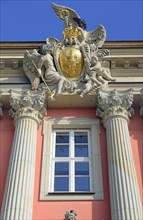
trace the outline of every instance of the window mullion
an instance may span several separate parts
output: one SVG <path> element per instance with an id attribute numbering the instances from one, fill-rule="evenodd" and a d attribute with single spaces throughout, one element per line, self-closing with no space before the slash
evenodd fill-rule
<path id="1" fill-rule="evenodd" d="M 74 154 L 74 132 L 72 129 L 70 132 L 70 191 L 73 192 L 75 191 L 75 173 L 74 175 L 75 171 L 75 167 Z"/>
<path id="2" fill-rule="evenodd" d="M 74 132 L 72 129 L 70 132 L 70 157 L 73 158 L 74 158 Z"/>
<path id="3" fill-rule="evenodd" d="M 54 131 L 52 135 L 53 137 L 52 138 L 53 142 L 52 140 L 51 156 L 52 157 L 50 161 L 50 172 L 51 180 L 49 184 L 49 187 L 52 192 L 54 191 L 54 186 L 55 172 L 55 160 L 54 162 L 55 155 L 56 143 L 55 139 L 56 141 L 56 132 Z"/>

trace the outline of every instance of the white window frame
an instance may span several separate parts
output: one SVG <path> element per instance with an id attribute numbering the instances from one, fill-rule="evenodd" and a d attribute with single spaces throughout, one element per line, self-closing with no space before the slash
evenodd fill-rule
<path id="1" fill-rule="evenodd" d="M 90 190 L 87 192 L 92 192 L 92 176 L 91 157 L 91 152 L 90 145 L 91 147 L 90 140 L 90 130 L 88 129 L 75 129 L 71 128 L 73 129 L 66 129 L 66 131 L 62 129 L 54 129 L 52 134 L 53 138 L 52 137 L 53 143 L 53 144 L 51 156 L 51 162 L 50 179 L 52 180 L 50 185 L 49 187 L 49 191 L 51 192 L 55 192 L 54 189 L 54 177 L 55 163 L 58 162 L 69 162 L 69 189 L 68 193 L 73 192 L 79 193 L 76 191 L 75 190 L 75 176 L 74 172 L 75 166 L 75 162 L 88 162 L 89 166 L 89 172 Z M 74 132 L 77 132 L 86 132 L 88 137 L 88 157 L 75 157 L 74 154 L 74 142 L 73 144 L 74 136 Z M 56 147 L 55 146 L 56 132 L 64 132 L 69 132 L 69 157 L 56 157 L 55 154 Z M 87 191 L 82 191 L 85 192 Z M 82 192 L 81 190 L 80 192 Z M 63 192 L 64 194 L 64 191 Z"/>
<path id="2" fill-rule="evenodd" d="M 102 173 L 101 161 L 100 146 L 99 136 L 100 132 L 99 125 L 99 120 L 97 119 L 81 118 L 63 118 L 65 119 L 58 118 L 55 118 L 51 119 L 47 119 L 44 121 L 43 130 L 43 145 L 42 166 L 41 175 L 40 196 L 40 200 L 103 200 L 104 198 L 103 190 Z M 89 192 L 52 192 L 51 187 L 51 173 L 52 171 L 51 166 L 52 168 L 51 154 L 53 154 L 52 137 L 53 130 L 63 129 L 65 131 L 71 129 L 75 129 L 75 128 L 80 130 L 90 130 L 90 135 L 91 133 L 89 140 L 91 144 L 90 152 L 91 158 L 90 156 L 91 163 L 90 168 L 90 172 L 92 172 L 92 176 L 90 173 L 91 181 L 90 179 L 91 187 L 91 191 Z"/>

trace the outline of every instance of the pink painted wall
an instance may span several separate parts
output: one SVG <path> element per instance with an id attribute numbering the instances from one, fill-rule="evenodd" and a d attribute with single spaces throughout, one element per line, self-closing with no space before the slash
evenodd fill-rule
<path id="1" fill-rule="evenodd" d="M 4 111 L 4 115 L 0 120 L 0 207 L 1 207 L 3 195 L 5 184 L 7 172 L 8 167 L 8 163 L 10 156 L 11 148 L 13 139 L 13 135 L 14 129 L 13 122 L 9 115 L 7 110 Z"/>
<path id="2" fill-rule="evenodd" d="M 141 116 L 138 109 L 135 109 L 135 113 L 131 120 L 130 121 L 129 127 L 129 131 L 131 142 L 133 155 L 135 163 L 136 170 L 137 176 L 140 192 L 141 197 L 142 201 L 142 206 L 143 204 L 143 115 L 141 118 Z"/>
<path id="3" fill-rule="evenodd" d="M 101 148 L 102 170 L 103 179 L 104 195 L 105 199 L 102 201 L 60 201 L 62 202 L 50 201 L 44 202 L 39 200 L 40 181 L 40 177 L 42 158 L 42 143 L 43 139 L 42 132 L 42 126 L 38 129 L 37 148 L 36 161 L 35 184 L 34 194 L 33 213 L 33 220 L 63 220 L 65 212 L 72 209 L 76 210 L 78 214 L 77 219 L 82 220 L 86 219 L 87 220 L 103 219 L 107 220 L 111 219 L 110 214 L 110 207 L 108 181 L 107 161 L 106 140 L 106 136 L 105 129 L 101 125 L 101 131 L 100 140 Z M 0 206 L 1 206 L 4 188 L 5 183 L 8 164 L 12 142 L 14 129 L 13 123 L 9 116 L 6 110 L 2 119 L 0 119 Z M 142 157 L 143 153 L 143 117 L 139 116 L 139 111 L 136 110 L 134 115 L 130 121 L 129 132 L 130 132 L 132 148 L 139 185 L 141 197 L 143 203 L 143 192 L 142 188 L 143 170 L 143 161 Z M 60 117 L 81 118 L 79 117 L 96 118 L 95 109 L 48 109 L 48 118 L 56 117 Z"/>
<path id="4" fill-rule="evenodd" d="M 37 153 L 36 164 L 35 185 L 34 200 L 34 204 L 33 220 L 40 220 L 38 219 L 47 220 L 62 220 L 64 219 L 64 215 L 68 209 L 69 210 L 74 209 L 78 214 L 77 218 L 78 220 L 82 220 L 87 219 L 85 220 L 98 219 L 103 219 L 107 220 L 111 219 L 110 216 L 110 207 L 108 183 L 107 161 L 107 157 L 105 136 L 105 132 L 104 128 L 101 128 L 101 134 L 100 139 L 102 143 L 101 145 L 102 165 L 103 181 L 104 187 L 104 191 L 105 197 L 104 201 L 59 201 L 61 202 L 55 201 L 46 201 L 48 202 L 39 201 L 40 175 L 41 166 L 42 158 L 42 139 L 41 134 L 42 132 L 41 127 L 38 133 Z M 48 112 L 48 118 L 58 117 L 59 118 L 95 118 L 96 116 L 95 112 L 96 113 L 95 109 L 49 109 Z"/>

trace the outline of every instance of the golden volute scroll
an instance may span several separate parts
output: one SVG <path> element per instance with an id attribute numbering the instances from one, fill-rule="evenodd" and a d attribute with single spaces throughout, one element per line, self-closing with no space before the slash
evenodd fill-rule
<path id="1" fill-rule="evenodd" d="M 74 47 L 66 47 L 68 48 L 64 48 L 60 53 L 59 57 L 59 61 L 60 67 L 64 76 L 67 78 L 71 79 L 75 79 L 79 78 L 82 72 L 84 64 L 83 56 L 81 52 L 78 48 Z"/>

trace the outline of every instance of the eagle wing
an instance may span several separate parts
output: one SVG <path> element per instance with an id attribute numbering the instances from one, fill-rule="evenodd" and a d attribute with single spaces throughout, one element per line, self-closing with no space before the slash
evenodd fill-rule
<path id="1" fill-rule="evenodd" d="M 38 72 L 36 68 L 36 63 L 37 65 L 39 58 L 40 60 L 40 54 L 38 54 L 35 50 L 31 53 L 30 54 L 27 50 L 24 55 L 23 65 L 23 69 L 26 75 L 30 81 L 31 83 L 32 90 L 36 90 L 38 87 L 40 83 L 40 75 L 39 77 Z"/>
<path id="2" fill-rule="evenodd" d="M 107 49 L 99 49 L 97 52 L 97 56 L 101 58 L 105 56 L 106 56 L 110 55 L 110 51 Z"/>
<path id="3" fill-rule="evenodd" d="M 55 45 L 60 41 L 58 39 L 49 37 L 46 39 L 46 42 L 47 44 L 53 46 L 51 45 Z"/>
<path id="4" fill-rule="evenodd" d="M 86 37 L 86 42 L 88 42 L 90 44 L 94 43 L 97 47 L 102 47 L 103 44 L 106 38 L 106 32 L 105 28 L 101 25 L 99 25 L 97 29 L 90 32 L 87 32 Z"/>
<path id="5" fill-rule="evenodd" d="M 63 20 L 65 20 L 66 17 L 75 18 L 79 18 L 79 16 L 73 9 L 63 6 L 52 3 L 53 4 L 51 4 L 53 9 L 58 17 Z"/>

